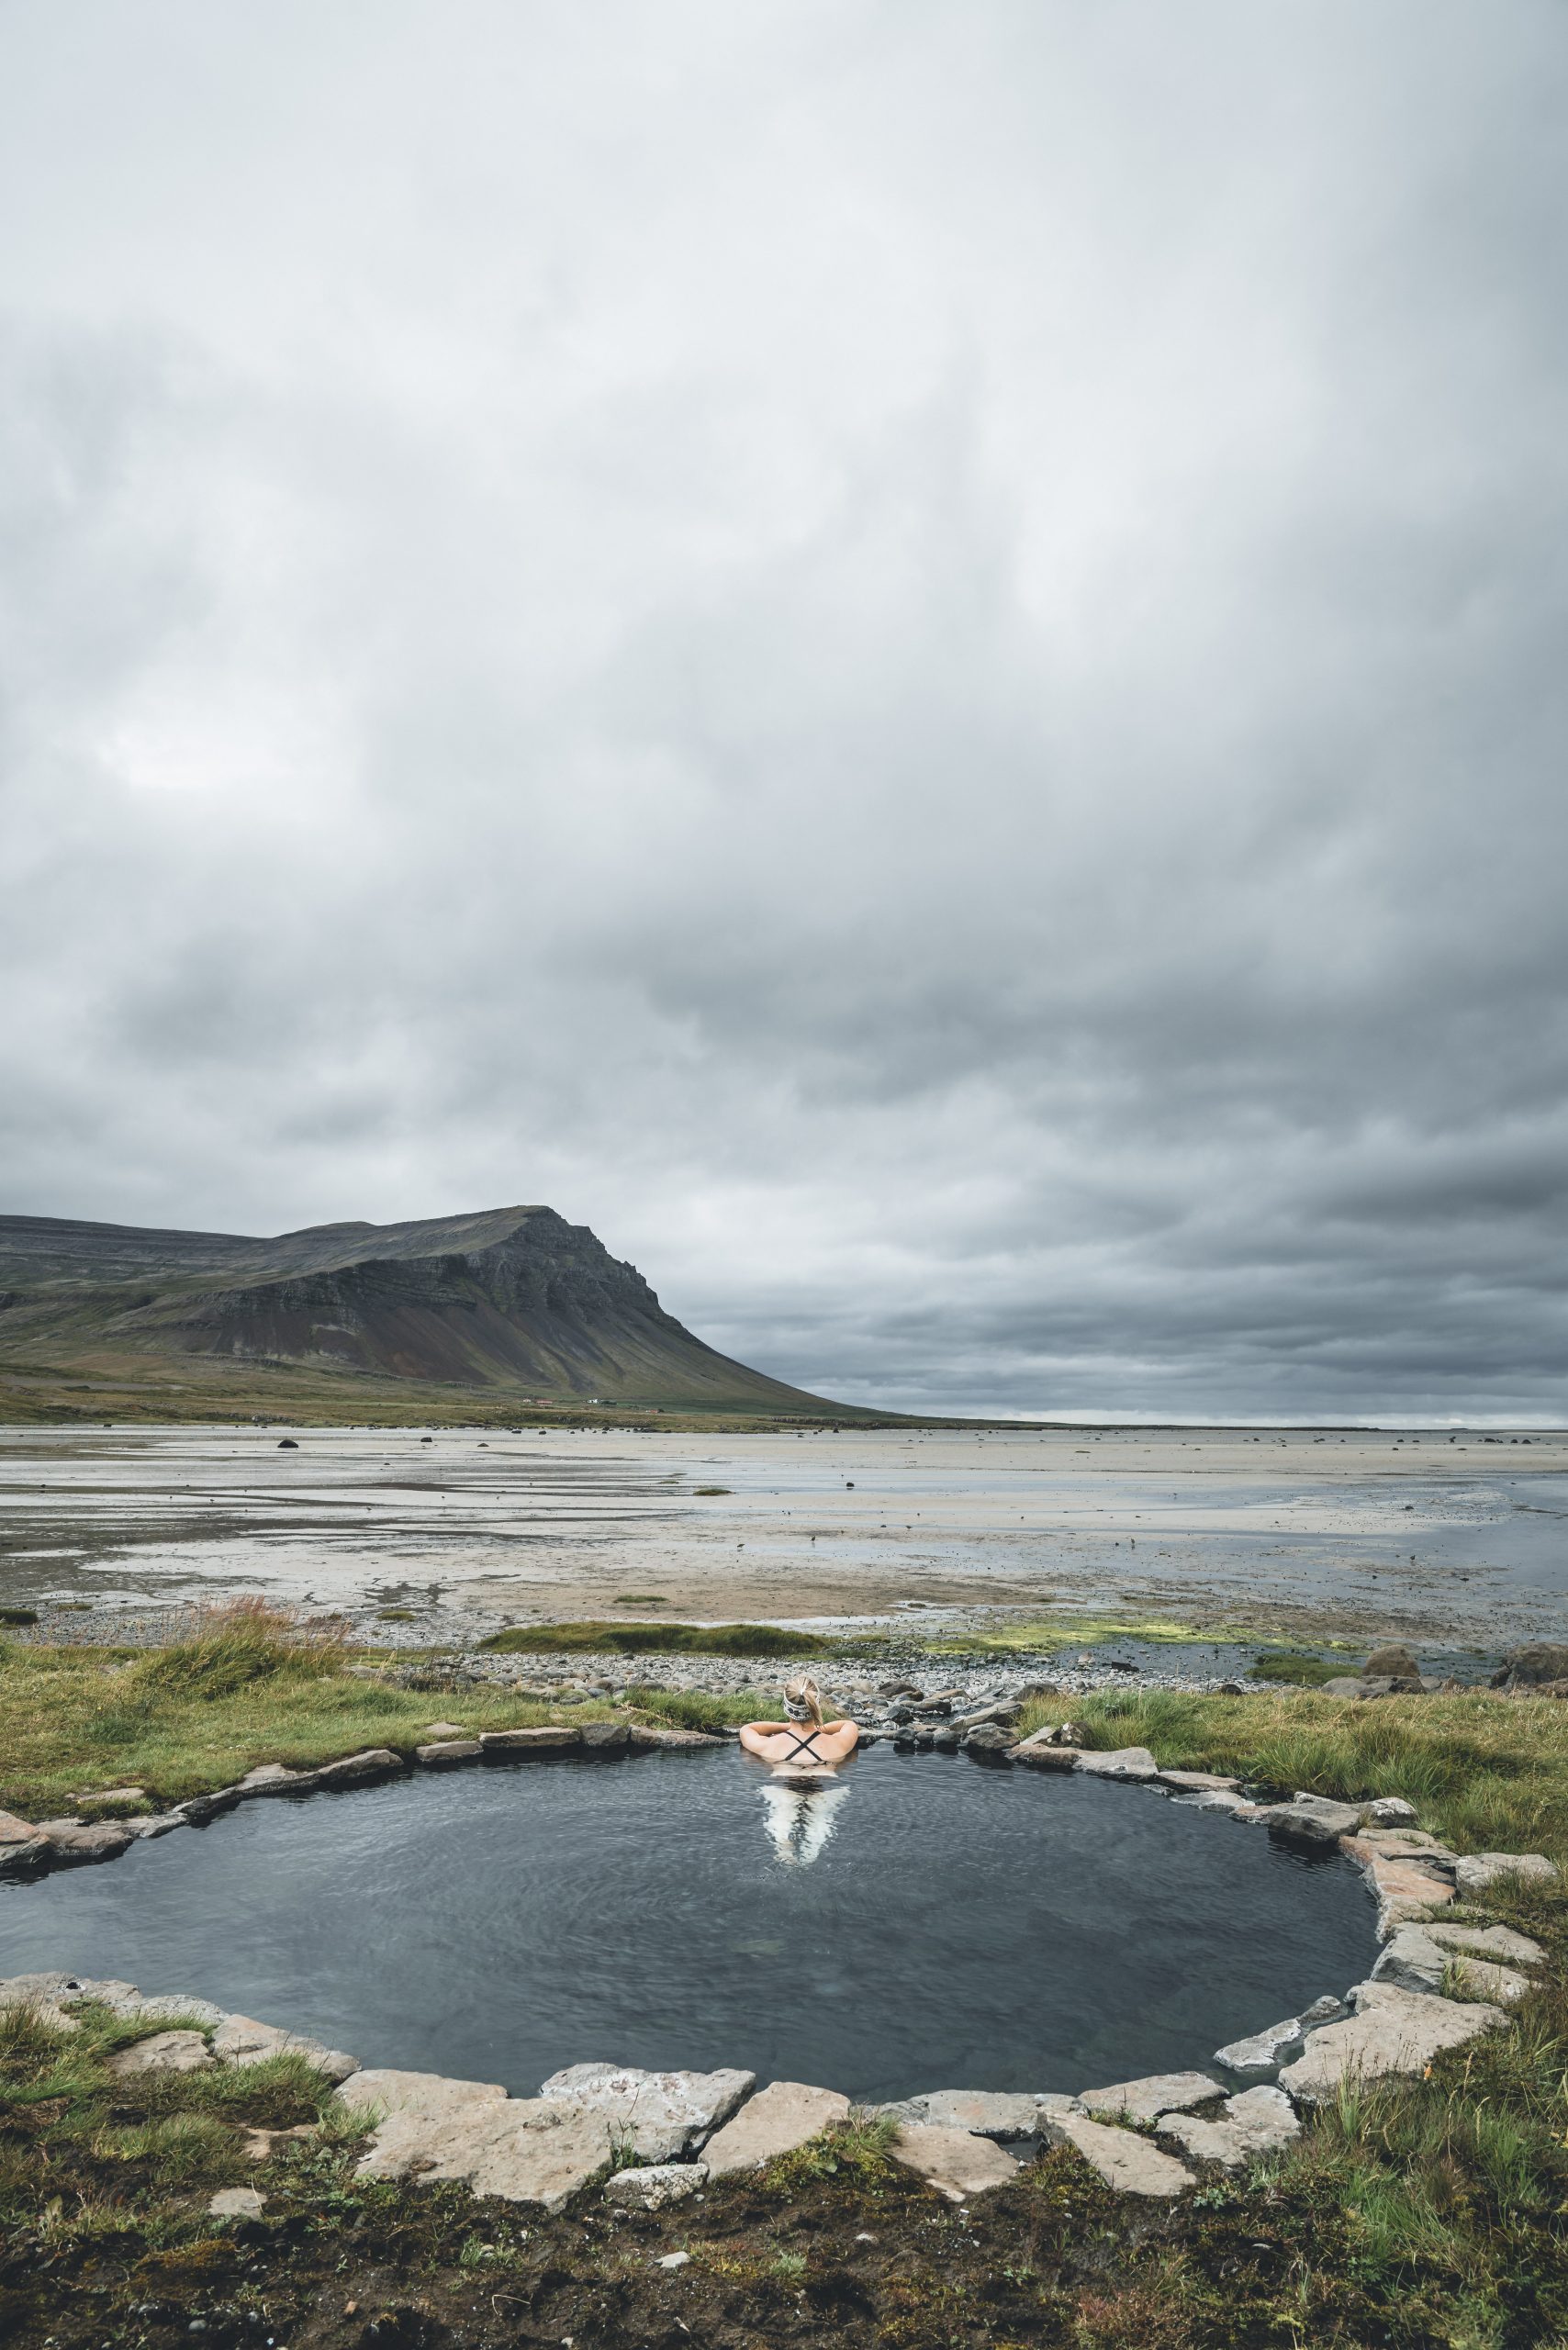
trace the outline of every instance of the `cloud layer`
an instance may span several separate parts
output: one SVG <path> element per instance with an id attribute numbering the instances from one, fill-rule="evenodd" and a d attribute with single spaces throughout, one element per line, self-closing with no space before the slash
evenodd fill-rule
<path id="1" fill-rule="evenodd" d="M 13 1210 L 255 1230 L 541 1199 L 591 1225 L 709 1338 L 772 1371 L 847 1396 L 937 1407 L 1219 1416 L 1563 1415 L 1568 663 L 1566 32 L 1551 0 L 754 0 L 561 7 L 536 0 L 275 0 L 263 11 L 185 0 L 81 6 L 0 13 L 0 1151 Z"/>

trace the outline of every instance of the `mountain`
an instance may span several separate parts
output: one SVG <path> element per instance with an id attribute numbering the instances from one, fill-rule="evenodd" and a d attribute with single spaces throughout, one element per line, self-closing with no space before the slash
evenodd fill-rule
<path id="1" fill-rule="evenodd" d="M 789 1416 L 850 1415 L 715 1352 L 666 1312 L 639 1271 L 611 1256 L 592 1232 L 538 1204 L 394 1225 L 331 1224 L 269 1238 L 119 1226 L 39 1217 L 0 1216 L 0 1404 L 18 1407 L 76 1383 L 109 1401 L 137 1391 L 228 1399 L 229 1408 L 299 1409 L 301 1385 L 332 1394 L 356 1417 L 370 1391 L 454 1390 L 509 1410 L 525 1399 Z"/>

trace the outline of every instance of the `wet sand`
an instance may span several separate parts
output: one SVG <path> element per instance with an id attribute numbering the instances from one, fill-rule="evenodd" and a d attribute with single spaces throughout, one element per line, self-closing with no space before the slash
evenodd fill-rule
<path id="1" fill-rule="evenodd" d="M 622 1432 L 541 1432 L 294 1430 L 299 1449 L 279 1449 L 280 1429 L 0 1429 L 0 1599 L 89 1606 L 80 1630 L 102 1638 L 118 1611 L 253 1590 L 305 1606 L 414 1609 L 413 1638 L 462 1639 L 498 1622 L 616 1614 L 782 1620 L 883 1618 L 928 1610 L 1164 1617 L 1320 1639 L 1393 1633 L 1473 1649 L 1568 1632 L 1568 1437 L 1541 1431 L 1406 1435 L 1182 1430 L 903 1432 L 701 1437 Z"/>

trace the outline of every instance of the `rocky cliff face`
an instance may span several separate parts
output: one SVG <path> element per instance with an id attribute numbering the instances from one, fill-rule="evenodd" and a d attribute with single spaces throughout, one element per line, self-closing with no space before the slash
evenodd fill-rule
<path id="1" fill-rule="evenodd" d="M 22 1217 L 0 1219 L 0 1339 L 94 1338 L 110 1347 L 279 1363 L 337 1365 L 367 1372 L 566 1398 L 809 1407 L 818 1401 L 715 1352 L 666 1312 L 637 1269 L 612 1257 L 588 1227 L 571 1225 L 548 1206 L 525 1206 L 389 1226 L 345 1223 L 270 1238 L 158 1231 Z"/>

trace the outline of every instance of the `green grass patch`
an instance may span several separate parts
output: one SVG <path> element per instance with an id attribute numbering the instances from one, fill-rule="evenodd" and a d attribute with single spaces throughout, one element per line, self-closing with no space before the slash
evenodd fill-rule
<path id="1" fill-rule="evenodd" d="M 756 1657 L 817 1656 L 828 1653 L 833 1645 L 820 1636 L 768 1625 L 745 1624 L 701 1626 L 676 1623 L 631 1624 L 588 1620 L 540 1627 L 515 1628 L 491 1635 L 479 1644 L 484 1651 L 503 1654 L 529 1654 L 576 1651 L 631 1654 L 655 1651 Z"/>
<path id="2" fill-rule="evenodd" d="M 694 1487 L 694 1494 L 699 1497 L 722 1497 L 730 1495 L 733 1490 L 724 1486 L 713 1484 L 706 1484 Z"/>

